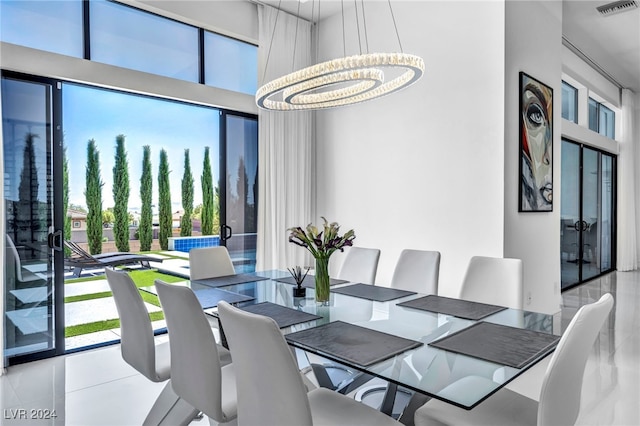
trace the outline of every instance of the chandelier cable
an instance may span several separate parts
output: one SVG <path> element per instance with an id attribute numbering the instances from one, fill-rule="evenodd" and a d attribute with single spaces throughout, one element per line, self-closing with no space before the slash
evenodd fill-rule
<path id="1" fill-rule="evenodd" d="M 300 18 L 296 19 L 296 25 L 295 32 L 293 49 L 292 68 L 292 73 L 295 69 L 295 62 L 296 52 L 298 32 L 298 26 L 300 19 L 298 19 Z M 298 1 L 297 10 L 297 16 L 301 15 L 300 14 L 300 7 L 301 3 L 302 2 Z"/>
<path id="2" fill-rule="evenodd" d="M 394 27 L 399 45 L 401 53 L 404 53 L 402 45 L 400 39 L 397 27 L 390 0 L 388 0 L 388 3 L 391 15 L 393 21 Z"/>
<path id="3" fill-rule="evenodd" d="M 359 23 L 358 14 L 357 0 L 354 0 L 354 7 L 356 24 L 358 40 L 359 52 L 361 56 L 362 54 L 362 44 L 360 32 L 360 27 Z"/>
<path id="4" fill-rule="evenodd" d="M 342 26 L 343 46 L 343 56 L 346 57 L 346 36 L 345 29 L 344 10 L 344 0 L 341 0 L 342 18 Z"/>
<path id="5" fill-rule="evenodd" d="M 361 0 L 362 8 L 363 23 L 365 40 L 366 53 L 370 53 L 369 49 L 368 38 L 367 29 L 366 18 L 365 13 L 364 0 Z"/>
<path id="6" fill-rule="evenodd" d="M 269 63 L 271 51 L 275 35 L 276 28 L 281 6 L 282 0 L 279 0 L 276 16 L 273 29 L 271 38 L 269 46 L 268 53 L 264 68 L 262 81 L 264 82 L 266 77 L 267 69 Z"/>
<path id="7" fill-rule="evenodd" d="M 315 58 L 313 58 L 313 63 L 317 62 L 319 54 L 318 55 L 319 47 L 319 21 L 318 24 L 314 23 L 315 10 L 315 0 L 313 0 L 312 3 L 312 11 L 311 18 L 312 32 L 313 34 L 313 26 L 316 25 L 316 35 Z M 318 6 L 318 22 L 319 20 L 319 4 Z"/>

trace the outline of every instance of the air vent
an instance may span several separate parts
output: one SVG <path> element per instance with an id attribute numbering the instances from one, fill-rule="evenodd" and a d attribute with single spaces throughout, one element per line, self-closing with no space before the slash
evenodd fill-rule
<path id="1" fill-rule="evenodd" d="M 624 0 L 613 2 L 602 6 L 596 7 L 599 13 L 604 16 L 608 16 L 616 14 L 633 10 L 638 8 L 638 3 L 634 0 Z"/>

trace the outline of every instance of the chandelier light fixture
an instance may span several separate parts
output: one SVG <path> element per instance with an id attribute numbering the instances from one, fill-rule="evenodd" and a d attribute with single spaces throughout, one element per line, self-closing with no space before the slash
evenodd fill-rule
<path id="1" fill-rule="evenodd" d="M 346 57 L 346 47 L 344 57 L 323 62 L 295 71 L 264 84 L 256 93 L 256 102 L 259 107 L 268 110 L 283 111 L 320 109 L 350 105 L 377 98 L 400 90 L 416 82 L 424 74 L 424 60 L 418 56 L 404 53 L 401 44 L 390 1 L 388 0 L 389 8 L 400 48 L 400 52 L 392 53 L 362 53 Z M 362 7 L 365 41 L 368 50 L 366 23 L 363 0 Z M 343 38 L 343 46 L 346 46 L 344 29 L 344 8 L 342 4 Z M 265 66 L 265 72 L 268 65 L 271 49 L 270 45 Z M 385 72 L 394 76 L 385 81 Z M 318 6 L 318 26 L 320 14 L 320 6 Z M 358 22 L 357 3 L 356 5 L 356 22 Z M 358 24 L 358 38 L 361 38 Z M 298 2 L 298 16 L 300 4 Z"/>

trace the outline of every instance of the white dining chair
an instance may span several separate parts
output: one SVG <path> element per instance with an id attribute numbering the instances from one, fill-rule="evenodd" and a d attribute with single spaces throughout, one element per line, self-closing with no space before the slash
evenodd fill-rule
<path id="1" fill-rule="evenodd" d="M 299 426 L 312 425 L 400 425 L 395 420 L 366 405 L 359 403 L 348 397 L 324 388 L 318 388 L 307 392 L 294 357 L 275 321 L 271 318 L 246 312 L 232 306 L 225 302 L 220 302 L 218 309 L 222 325 L 225 331 L 236 369 L 238 404 L 238 425 L 276 425 L 280 426 L 291 425 Z"/>
<path id="2" fill-rule="evenodd" d="M 9 235 L 6 235 L 6 259 L 5 266 L 7 271 L 11 271 L 14 273 L 7 272 L 7 277 L 15 277 L 15 282 L 9 279 L 9 287 L 19 287 L 15 284 L 26 283 L 30 283 L 38 281 L 46 282 L 47 278 L 45 275 L 40 274 L 38 275 L 30 272 L 23 269 L 22 262 L 14 243 L 12 239 Z"/>
<path id="3" fill-rule="evenodd" d="M 374 284 L 376 276 L 380 253 L 379 249 L 356 247 L 349 248 L 344 261 L 336 278 L 346 280 L 355 283 Z"/>
<path id="4" fill-rule="evenodd" d="M 233 363 L 224 366 L 220 363 L 218 346 L 205 314 L 193 291 L 188 287 L 172 285 L 156 279 L 155 285 L 166 318 L 171 352 L 171 380 L 174 391 L 184 400 L 216 422 L 227 423 L 234 420 L 237 414 L 236 381 Z"/>
<path id="5" fill-rule="evenodd" d="M 233 275 L 235 274 L 235 270 L 227 248 L 223 246 L 211 247 L 192 249 L 189 252 L 189 261 L 190 279 L 194 280 Z"/>
<path id="6" fill-rule="evenodd" d="M 581 307 L 573 318 L 565 331 L 552 355 L 543 380 L 539 402 L 533 400 L 511 390 L 503 388 L 471 410 L 462 409 L 433 398 L 415 412 L 415 426 L 452 425 L 488 425 L 497 426 L 536 425 L 541 426 L 574 425 L 579 413 L 583 379 L 586 363 L 595 341 L 606 319 L 614 304 L 614 300 L 611 294 L 605 294 L 597 302 Z M 491 379 L 475 376 L 469 376 L 443 389 L 443 393 L 452 393 L 465 392 L 481 386 Z"/>
<path id="7" fill-rule="evenodd" d="M 439 269 L 441 254 L 435 251 L 404 249 L 401 253 L 395 267 L 390 286 L 392 288 L 415 292 L 427 295 L 438 293 Z M 355 395 L 357 399 L 372 405 L 377 405 L 377 401 L 381 401 L 380 409 L 393 412 L 394 406 L 405 406 L 412 394 L 403 388 L 398 391 L 397 386 L 386 384 L 377 384 L 360 388 Z M 410 310 L 393 306 L 390 309 L 389 315 L 395 318 L 406 317 L 407 328 L 416 324 L 410 319 L 413 314 Z M 360 386 L 366 377 L 370 381 L 371 376 L 360 374 L 356 376 L 359 380 L 353 383 Z M 391 404 L 391 400 L 395 400 L 396 404 Z M 346 389 L 351 391 L 353 385 Z"/>
<path id="8" fill-rule="evenodd" d="M 431 251 L 404 249 L 401 253 L 395 267 L 390 286 L 394 288 L 425 294 L 437 294 L 439 277 L 440 253 L 436 251 Z"/>
<path id="9" fill-rule="evenodd" d="M 523 309 L 523 262 L 519 259 L 475 256 L 470 259 L 463 281 L 459 297 L 461 299 L 519 309 Z"/>
<path id="10" fill-rule="evenodd" d="M 161 382 L 168 381 L 163 390 L 151 409 L 143 424 L 148 425 L 171 424 L 187 424 L 197 416 L 199 411 L 183 401 L 174 391 L 169 380 L 171 375 L 171 366 L 169 342 L 156 343 L 150 317 L 138 289 L 135 284 L 127 273 L 109 268 L 105 268 L 108 284 L 112 292 L 120 320 L 121 338 L 121 353 L 124 361 L 152 382 Z"/>

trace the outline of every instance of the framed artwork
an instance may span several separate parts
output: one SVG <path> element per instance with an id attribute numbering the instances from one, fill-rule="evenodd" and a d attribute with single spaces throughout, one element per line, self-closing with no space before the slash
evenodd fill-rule
<path id="1" fill-rule="evenodd" d="M 553 89 L 523 72 L 520 72 L 520 80 L 519 90 L 520 100 L 519 104 L 520 160 L 519 212 L 549 212 L 553 210 Z"/>

